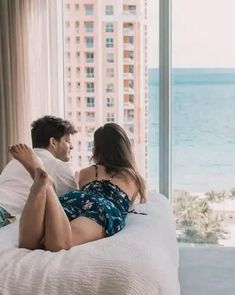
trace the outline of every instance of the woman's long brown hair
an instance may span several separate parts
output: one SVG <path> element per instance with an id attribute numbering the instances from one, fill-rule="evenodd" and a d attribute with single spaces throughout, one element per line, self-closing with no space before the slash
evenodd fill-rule
<path id="1" fill-rule="evenodd" d="M 130 141 L 125 131 L 118 124 L 112 123 L 108 123 L 103 126 L 97 129 L 94 134 L 94 144 L 92 160 L 97 164 L 102 164 L 105 168 L 106 172 L 110 174 L 127 173 L 133 178 L 137 185 L 140 198 L 140 203 L 146 203 L 146 192 L 145 181 L 139 173 L 137 169 Z"/>

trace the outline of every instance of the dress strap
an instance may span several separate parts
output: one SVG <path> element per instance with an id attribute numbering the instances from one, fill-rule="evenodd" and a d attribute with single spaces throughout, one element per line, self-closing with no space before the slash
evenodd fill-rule
<path id="1" fill-rule="evenodd" d="M 95 163 L 94 165 L 95 169 L 95 177 L 97 181 L 98 178 L 98 167 Z"/>

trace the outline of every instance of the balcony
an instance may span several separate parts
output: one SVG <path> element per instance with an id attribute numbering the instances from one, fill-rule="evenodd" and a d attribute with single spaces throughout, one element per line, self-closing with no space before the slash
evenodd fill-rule
<path id="1" fill-rule="evenodd" d="M 132 64 L 130 65 L 134 64 L 134 59 L 132 58 L 124 58 L 124 61 L 123 59 L 124 64 Z"/>
<path id="2" fill-rule="evenodd" d="M 124 94 L 134 94 L 134 89 L 130 87 L 124 87 L 123 92 L 124 90 Z"/>
<path id="3" fill-rule="evenodd" d="M 134 78 L 134 74 L 132 73 L 124 73 L 123 75 L 124 79 L 133 80 Z"/>
<path id="4" fill-rule="evenodd" d="M 133 103 L 129 101 L 128 102 L 124 102 L 124 109 L 129 109 L 127 110 L 131 109 L 134 109 L 134 103 Z"/>
<path id="5" fill-rule="evenodd" d="M 126 35 L 133 35 L 134 31 L 133 28 L 123 28 L 123 34 Z"/>
<path id="6" fill-rule="evenodd" d="M 129 50 L 134 50 L 134 44 L 130 43 L 124 43 L 123 46 L 124 49 Z"/>

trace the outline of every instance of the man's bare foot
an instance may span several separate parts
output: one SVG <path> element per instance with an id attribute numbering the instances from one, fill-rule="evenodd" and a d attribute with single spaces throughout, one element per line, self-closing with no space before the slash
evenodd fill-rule
<path id="1" fill-rule="evenodd" d="M 30 191 L 30 195 L 28 196 L 35 196 L 39 194 L 45 194 L 46 197 L 46 191 L 43 190 L 49 185 L 52 185 L 53 183 L 51 179 L 48 175 L 47 172 L 40 168 L 36 168 L 34 174 L 35 174 L 34 179 L 34 181 L 32 185 Z"/>
<path id="2" fill-rule="evenodd" d="M 41 161 L 30 147 L 25 144 L 16 144 L 9 147 L 9 150 L 13 157 L 19 161 L 25 168 L 30 174 L 33 179 L 34 179 L 35 175 L 35 169 L 37 168 L 41 168 L 43 171 L 44 167 L 42 161 Z"/>

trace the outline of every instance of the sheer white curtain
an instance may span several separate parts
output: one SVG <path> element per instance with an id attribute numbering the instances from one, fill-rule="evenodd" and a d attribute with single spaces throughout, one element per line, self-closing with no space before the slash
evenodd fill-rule
<path id="1" fill-rule="evenodd" d="M 63 115 L 63 110 L 61 107 L 63 103 L 58 101 L 59 94 L 59 65 L 63 60 L 59 61 L 58 43 L 57 9 L 62 1 L 38 0 L 0 0 L 0 124 L 1 128 L 0 141 L 0 171 L 9 160 L 8 146 L 13 143 L 18 142 L 24 142 L 30 144 L 30 126 L 31 122 L 41 116 L 48 114 Z M 58 102 L 61 104 L 59 109 Z"/>

